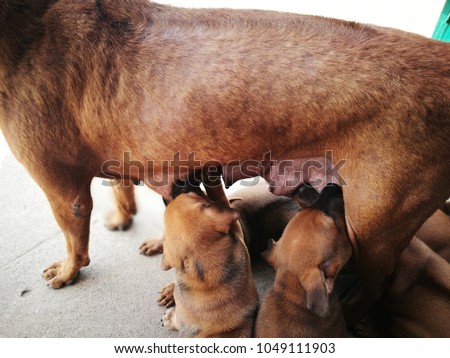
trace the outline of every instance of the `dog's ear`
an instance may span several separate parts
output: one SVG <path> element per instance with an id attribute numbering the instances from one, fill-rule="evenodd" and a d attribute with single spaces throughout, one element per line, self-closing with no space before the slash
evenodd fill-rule
<path id="1" fill-rule="evenodd" d="M 322 272 L 318 269 L 316 269 L 304 278 L 301 279 L 302 284 L 306 292 L 306 304 L 308 309 L 316 314 L 321 317 L 325 317 L 327 315 L 329 308 L 329 302 L 328 291 L 325 286 Z"/>
<path id="2" fill-rule="evenodd" d="M 326 290 L 328 294 L 331 294 L 333 290 L 336 277 L 341 268 L 341 266 L 338 258 L 334 258 L 323 262 L 320 266 L 320 268 L 322 272 L 323 283 L 324 283 Z"/>
<path id="3" fill-rule="evenodd" d="M 320 194 L 316 202 L 312 207 L 318 209 L 322 211 L 327 215 L 333 218 L 337 226 L 342 229 L 345 225 L 345 215 L 343 195 L 342 189 L 339 185 L 333 184 L 328 184 L 323 190 Z"/>
<path id="4" fill-rule="evenodd" d="M 302 209 L 307 208 L 313 206 L 317 201 L 319 197 L 319 194 L 317 190 L 309 184 L 305 183 L 298 188 L 294 195 L 294 198 L 300 206 Z"/>
<path id="5" fill-rule="evenodd" d="M 265 251 L 261 253 L 261 257 L 272 266 L 275 268 L 277 267 L 277 262 L 276 257 L 275 250 L 277 243 L 272 239 L 271 238 L 268 242 L 268 246 L 266 250 Z"/>
<path id="6" fill-rule="evenodd" d="M 321 317 L 325 317 L 328 311 L 329 305 L 329 296 L 333 290 L 336 277 L 341 267 L 339 259 L 335 257 L 320 264 L 319 268 L 314 270 L 314 272 L 304 278 L 302 276 L 301 281 L 306 291 L 307 308 Z"/>
<path id="7" fill-rule="evenodd" d="M 230 230 L 231 225 L 239 219 L 239 214 L 237 210 L 226 206 L 220 202 L 214 202 L 204 206 L 205 214 L 209 216 L 214 224 L 216 231 L 224 234 L 228 234 Z"/>

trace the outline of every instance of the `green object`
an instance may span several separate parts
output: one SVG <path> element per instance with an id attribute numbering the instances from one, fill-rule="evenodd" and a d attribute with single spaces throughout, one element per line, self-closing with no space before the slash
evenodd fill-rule
<path id="1" fill-rule="evenodd" d="M 442 40 L 440 41 L 450 42 L 450 1 L 448 0 L 447 0 L 442 11 L 435 29 L 432 37 L 435 39 Z"/>

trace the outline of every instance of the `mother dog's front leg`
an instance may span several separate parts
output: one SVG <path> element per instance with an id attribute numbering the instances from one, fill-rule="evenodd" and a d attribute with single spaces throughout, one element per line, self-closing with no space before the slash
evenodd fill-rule
<path id="1" fill-rule="evenodd" d="M 82 183 L 83 184 L 66 182 L 60 184 L 42 187 L 47 196 L 54 215 L 65 237 L 68 255 L 66 259 L 52 264 L 45 269 L 43 276 L 48 282 L 48 286 L 54 288 L 60 288 L 75 279 L 82 267 L 89 265 L 90 260 L 88 252 L 90 220 L 92 208 L 92 200 L 90 192 L 90 180 Z"/>

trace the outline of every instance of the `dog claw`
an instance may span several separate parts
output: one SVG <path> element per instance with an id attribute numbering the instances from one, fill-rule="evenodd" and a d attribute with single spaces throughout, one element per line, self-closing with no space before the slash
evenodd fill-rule
<path id="1" fill-rule="evenodd" d="M 70 284 L 77 278 L 79 274 L 79 269 L 77 265 L 78 270 L 71 270 L 71 266 L 67 267 L 66 261 L 61 261 L 53 264 L 47 267 L 44 271 L 42 276 L 47 282 L 48 280 L 47 286 L 56 289 L 58 289 L 68 284 Z M 87 260 L 83 266 L 87 266 L 89 264 L 89 260 Z"/>
<path id="2" fill-rule="evenodd" d="M 64 286 L 65 284 L 66 283 L 62 281 L 57 279 L 57 277 L 53 278 L 55 279 L 50 280 L 47 284 L 47 286 L 54 289 L 58 289 Z"/>
<path id="3" fill-rule="evenodd" d="M 165 327 L 169 329 L 170 330 L 178 330 L 176 323 L 175 312 L 175 308 L 171 307 L 173 308 L 168 309 L 165 313 L 162 320 L 163 322 L 163 327 Z"/>
<path id="4" fill-rule="evenodd" d="M 157 238 L 159 239 L 150 239 L 145 241 L 139 246 L 140 254 L 148 256 L 152 256 L 154 255 L 161 254 L 163 251 L 163 243 L 161 238 Z"/>
<path id="5" fill-rule="evenodd" d="M 175 304 L 174 295 L 174 290 L 175 286 L 173 282 L 171 282 L 159 290 L 159 296 L 157 300 L 157 301 L 160 306 L 164 306 L 168 308 L 172 308 Z"/>
<path id="6" fill-rule="evenodd" d="M 59 261 L 61 262 L 56 262 L 49 266 L 45 268 L 42 272 L 45 273 L 50 270 L 57 269 L 62 265 L 63 261 Z"/>
<path id="7" fill-rule="evenodd" d="M 57 268 L 53 268 L 45 271 L 44 272 L 42 276 L 45 280 L 50 280 L 57 276 L 58 272 L 58 270 Z"/>

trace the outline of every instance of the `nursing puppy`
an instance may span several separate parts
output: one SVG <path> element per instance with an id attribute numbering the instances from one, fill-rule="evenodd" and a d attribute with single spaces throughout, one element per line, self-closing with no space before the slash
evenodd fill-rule
<path id="1" fill-rule="evenodd" d="M 344 210 L 341 187 L 333 185 L 325 188 L 315 204 L 308 208 L 303 209 L 290 221 L 278 242 L 271 241 L 270 247 L 264 254 L 268 262 L 272 264 L 277 271 L 274 285 L 268 292 L 263 300 L 258 314 L 256 326 L 256 337 L 343 337 L 347 335 L 345 322 L 337 298 L 333 293 L 335 279 L 340 270 L 349 259 L 352 252 L 345 225 Z"/>
<path id="2" fill-rule="evenodd" d="M 400 257 L 386 293 L 380 302 L 375 312 L 367 317 L 355 326 L 355 333 L 360 336 L 383 337 L 450 337 L 450 217 L 439 210 L 425 222 Z"/>
<path id="3" fill-rule="evenodd" d="M 223 193 L 223 197 L 216 197 L 216 199 L 236 210 L 239 215 L 239 221 L 246 246 L 252 259 L 257 259 L 266 248 L 270 239 L 279 239 L 288 223 L 297 213 L 300 209 L 299 204 L 291 198 L 284 197 L 275 195 L 270 192 L 268 183 L 263 179 L 259 177 L 259 182 L 251 187 L 245 187 L 230 194 L 227 199 L 224 192 L 216 189 L 216 193 Z M 163 250 L 163 241 L 161 236 L 144 241 L 140 248 L 142 254 L 149 255 L 160 254 Z M 173 291 L 174 286 L 172 283 L 167 285 L 160 290 L 157 302 L 162 306 L 170 307 L 174 305 Z"/>
<path id="4" fill-rule="evenodd" d="M 164 251 L 162 265 L 163 270 L 176 268 L 176 279 L 174 291 L 176 306 L 169 309 L 163 317 L 164 326 L 172 330 L 178 330 L 183 337 L 252 337 L 254 322 L 258 305 L 257 293 L 254 284 L 250 266 L 250 258 L 242 236 L 242 232 L 238 223 L 238 213 L 221 202 L 214 202 L 196 193 L 189 193 L 180 195 L 168 205 L 165 215 Z"/>

